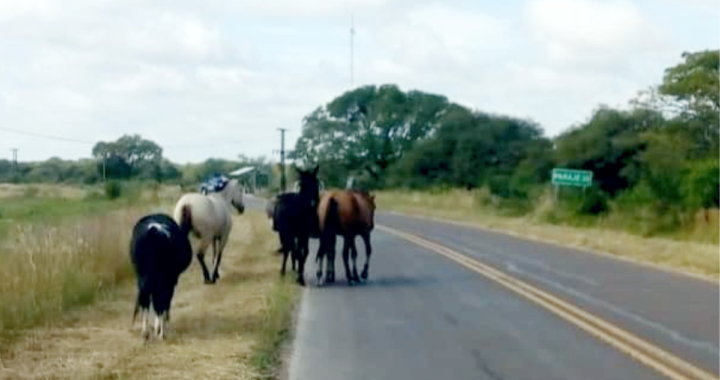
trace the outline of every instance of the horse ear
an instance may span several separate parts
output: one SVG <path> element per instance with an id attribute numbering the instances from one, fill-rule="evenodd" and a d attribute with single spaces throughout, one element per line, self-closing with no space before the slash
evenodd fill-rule
<path id="1" fill-rule="evenodd" d="M 319 164 L 317 164 L 315 168 L 312 173 L 313 173 L 314 176 L 318 176 L 317 175 L 319 171 Z"/>

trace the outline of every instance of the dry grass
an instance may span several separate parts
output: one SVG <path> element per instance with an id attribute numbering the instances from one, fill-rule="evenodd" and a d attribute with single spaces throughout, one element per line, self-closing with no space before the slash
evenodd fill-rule
<path id="1" fill-rule="evenodd" d="M 33 196 L 47 198 L 78 199 L 83 199 L 88 192 L 84 189 L 76 186 L 51 184 L 18 184 L 0 183 L 0 198 L 13 198 L 27 196 Z"/>
<path id="2" fill-rule="evenodd" d="M 275 241 L 263 214 L 250 212 L 235 218 L 235 225 L 222 262 L 221 279 L 217 285 L 204 285 L 196 260 L 181 277 L 171 311 L 172 329 L 164 342 L 142 343 L 138 325 L 130 327 L 135 288 L 132 283 L 120 287 L 116 297 L 108 297 L 87 308 L 67 313 L 51 327 L 36 329 L 26 334 L 3 355 L 0 365 L 0 379 L 248 379 L 265 377 L 268 373 L 262 373 L 256 358 L 267 355 L 276 356 L 273 351 L 279 336 L 283 337 L 290 306 L 299 288 L 290 285 L 291 275 L 284 281 L 278 280 L 278 259 L 272 252 Z"/>
<path id="3" fill-rule="evenodd" d="M 713 279 L 719 279 L 720 259 L 718 252 L 718 245 L 653 237 L 647 238 L 608 228 L 586 228 L 545 224 L 533 216 L 512 218 L 499 216 L 478 206 L 472 194 L 461 191 L 453 191 L 446 194 L 431 194 L 420 192 L 378 192 L 377 199 L 378 209 L 466 222 L 478 226 L 528 238 L 551 242 L 571 247 L 590 249 L 629 259 L 655 264 L 664 267 Z"/>
<path id="4" fill-rule="evenodd" d="M 0 288 L 0 353 L 6 343 L 25 329 L 52 319 L 75 306 L 90 303 L 99 294 L 114 287 L 129 277 L 131 273 L 127 261 L 127 247 L 130 229 L 139 216 L 148 209 L 138 207 L 83 219 L 74 223 L 68 223 L 52 226 L 37 224 L 18 224 L 8 235 L 10 241 L 3 245 Z"/>

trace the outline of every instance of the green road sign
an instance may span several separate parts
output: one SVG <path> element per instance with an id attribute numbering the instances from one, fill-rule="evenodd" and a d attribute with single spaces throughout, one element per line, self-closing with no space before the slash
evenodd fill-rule
<path id="1" fill-rule="evenodd" d="M 593 175 L 592 171 L 557 168 L 552 169 L 552 185 L 565 186 L 587 187 L 591 186 Z"/>

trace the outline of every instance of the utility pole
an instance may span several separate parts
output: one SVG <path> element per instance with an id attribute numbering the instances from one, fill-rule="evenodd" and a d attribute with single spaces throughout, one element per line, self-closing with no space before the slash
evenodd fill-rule
<path id="1" fill-rule="evenodd" d="M 281 160 L 281 184 L 280 186 L 282 194 L 286 191 L 286 183 L 285 160 L 285 150 L 284 146 L 285 138 L 285 134 L 286 128 L 277 128 L 281 133 L 281 148 L 280 152 Z"/>
<path id="2" fill-rule="evenodd" d="M 12 148 L 13 156 L 13 161 L 12 178 L 14 182 L 18 173 L 18 168 L 17 155 L 18 149 L 16 148 Z"/>
<path id="3" fill-rule="evenodd" d="M 350 40 L 350 87 L 352 91 L 354 84 L 354 36 L 355 32 L 354 25 L 354 13 L 351 17 Z"/>

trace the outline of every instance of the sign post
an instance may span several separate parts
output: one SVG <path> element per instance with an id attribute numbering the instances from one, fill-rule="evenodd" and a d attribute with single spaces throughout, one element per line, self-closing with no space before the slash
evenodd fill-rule
<path id="1" fill-rule="evenodd" d="M 554 168 L 551 173 L 551 181 L 555 188 L 555 200 L 557 201 L 560 186 L 581 187 L 584 189 L 591 186 L 593 175 L 592 171 L 561 168 Z"/>

